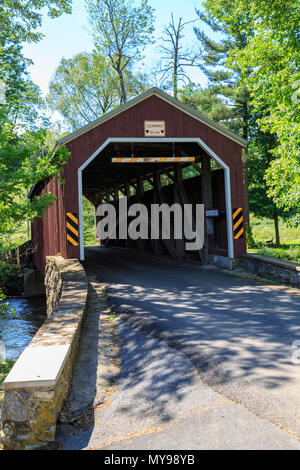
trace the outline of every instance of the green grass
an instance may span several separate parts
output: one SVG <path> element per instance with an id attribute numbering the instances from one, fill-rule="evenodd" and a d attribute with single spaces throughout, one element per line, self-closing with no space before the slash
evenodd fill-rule
<path id="1" fill-rule="evenodd" d="M 274 224 L 273 220 L 264 218 L 258 218 L 250 214 L 250 223 L 252 230 L 253 236 L 256 242 L 260 242 L 264 243 L 268 240 L 272 239 L 275 244 L 275 233 Z M 300 245 L 300 227 L 294 228 L 290 227 L 289 228 L 285 221 L 279 220 L 279 228 L 280 240 L 281 244 L 286 245 Z"/>
<path id="2" fill-rule="evenodd" d="M 3 400 L 4 393 L 2 390 L 2 384 L 10 371 L 12 368 L 14 364 L 14 361 L 7 361 L 4 363 L 0 363 L 0 405 Z"/>
<path id="3" fill-rule="evenodd" d="M 293 227 L 289 227 L 286 222 L 279 220 L 280 247 L 275 247 L 275 232 L 273 220 L 262 218 L 258 218 L 251 215 L 250 218 L 250 222 L 254 239 L 257 245 L 256 249 L 248 249 L 248 252 L 252 252 L 263 255 L 294 262 L 300 263 L 300 227 L 295 228 Z M 265 243 L 267 240 L 271 240 L 273 236 L 273 242 L 271 246 Z"/>
<path id="4" fill-rule="evenodd" d="M 298 245 L 286 245 L 279 248 L 275 248 L 267 247 L 259 248 L 253 251 L 259 255 L 270 256 L 280 259 L 293 262 L 300 263 L 300 246 Z"/>
<path id="5" fill-rule="evenodd" d="M 84 242 L 85 246 L 95 246 L 96 244 L 95 225 L 95 210 L 93 205 L 84 197 L 83 198 L 83 216 L 84 238 Z"/>
<path id="6" fill-rule="evenodd" d="M 25 221 L 25 223 L 21 225 L 17 228 L 15 232 L 4 235 L 1 236 L 0 241 L 0 253 L 3 252 L 13 249 L 21 245 L 30 239 L 31 236 L 29 232 L 29 238 L 28 235 L 28 231 L 27 224 Z"/>
<path id="7" fill-rule="evenodd" d="M 84 238 L 86 246 L 96 246 L 95 228 L 94 211 L 94 207 L 87 199 L 83 197 L 83 209 L 84 231 Z M 14 233 L 10 233 L 0 237 L 0 253 L 13 249 L 21 245 L 30 239 L 31 235 L 28 238 L 28 233 L 27 222 L 18 227 Z"/>

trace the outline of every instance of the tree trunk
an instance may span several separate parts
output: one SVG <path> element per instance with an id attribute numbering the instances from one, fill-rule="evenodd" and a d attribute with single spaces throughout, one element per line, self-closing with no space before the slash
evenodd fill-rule
<path id="1" fill-rule="evenodd" d="M 278 246 L 280 245 L 280 241 L 279 226 L 279 222 L 277 213 L 275 211 L 274 216 L 274 223 L 275 231 L 276 245 Z"/>
<path id="2" fill-rule="evenodd" d="M 175 41 L 174 55 L 173 74 L 173 93 L 175 98 L 177 98 L 178 90 L 178 60 L 179 44 L 180 28 L 181 22 L 181 18 L 180 18 L 177 31 L 176 30 Z"/>
<path id="3" fill-rule="evenodd" d="M 177 98 L 178 90 L 178 73 L 177 52 L 178 54 L 177 47 L 177 42 L 174 56 L 173 75 L 173 92 L 174 98 Z"/>
<path id="4" fill-rule="evenodd" d="M 174 72 L 173 79 L 173 92 L 174 98 L 177 98 L 178 92 L 177 78 L 177 74 L 175 70 Z"/>
<path id="5" fill-rule="evenodd" d="M 124 80 L 124 78 L 123 74 L 121 70 L 118 70 L 119 79 L 120 83 L 121 93 L 121 101 L 120 99 L 121 104 L 123 104 L 127 102 L 127 97 L 126 88 Z"/>
<path id="6" fill-rule="evenodd" d="M 243 157 L 243 167 L 244 189 L 244 219 L 246 224 L 249 224 L 249 201 L 248 178 L 248 146 L 247 144 Z M 248 143 L 248 110 L 247 103 L 246 101 L 243 105 L 243 137 Z"/>

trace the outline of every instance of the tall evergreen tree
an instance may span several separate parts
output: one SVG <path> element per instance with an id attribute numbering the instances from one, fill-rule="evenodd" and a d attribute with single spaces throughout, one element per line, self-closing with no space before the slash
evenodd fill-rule
<path id="1" fill-rule="evenodd" d="M 249 116 L 250 96 L 244 84 L 240 69 L 236 68 L 229 68 L 227 63 L 231 50 L 236 49 L 243 49 L 246 44 L 246 36 L 241 32 L 231 33 L 225 25 L 213 20 L 208 14 L 197 10 L 197 13 L 201 21 L 211 29 L 213 35 L 218 35 L 222 38 L 218 41 L 210 38 L 199 26 L 194 28 L 195 33 L 203 49 L 203 64 L 202 69 L 208 77 L 210 92 L 215 94 L 221 98 L 223 106 L 219 105 L 215 108 L 214 120 L 222 121 L 225 113 L 230 120 L 232 130 L 239 132 L 244 139 L 248 142 L 249 135 Z M 246 150 L 243 157 L 244 171 L 245 203 L 245 218 L 247 223 L 249 223 L 249 214 L 248 210 L 249 206 L 248 183 L 248 158 Z"/>
<path id="2" fill-rule="evenodd" d="M 299 0 L 275 0 L 271 1 L 263 0 L 231 0 L 204 0 L 204 6 L 209 15 L 221 23 L 226 30 L 235 37 L 242 34 L 246 39 L 246 43 L 243 49 L 236 47 L 231 51 L 229 61 L 231 68 L 241 70 L 241 76 L 251 95 L 251 105 L 262 117 L 257 121 L 263 132 L 268 132 L 276 136 L 276 146 L 273 152 L 275 156 L 265 174 L 268 187 L 268 193 L 279 208 L 283 208 L 286 212 L 293 211 L 293 215 L 290 219 L 290 223 L 300 224 L 300 165 L 299 150 L 300 140 L 299 85 L 300 81 L 299 56 L 300 39 L 299 32 Z"/>
<path id="3" fill-rule="evenodd" d="M 274 158 L 272 151 L 276 146 L 276 140 L 275 136 L 268 133 L 263 133 L 257 126 L 256 121 L 259 117 L 256 113 L 252 113 L 249 124 L 250 134 L 250 140 L 248 150 L 249 180 L 249 207 L 251 212 L 256 216 L 272 219 L 274 221 L 275 241 L 276 245 L 280 245 L 279 217 L 286 218 L 287 214 L 281 209 L 277 208 L 274 202 L 268 197 L 267 190 L 267 186 L 264 177 L 267 169 Z"/>
<path id="4" fill-rule="evenodd" d="M 241 127 L 241 122 L 240 118 L 235 118 L 233 114 L 232 107 L 231 109 L 216 91 L 214 86 L 210 85 L 208 87 L 204 88 L 196 84 L 192 83 L 178 91 L 178 97 L 182 102 L 196 109 L 211 119 L 221 124 L 234 132 L 239 132 Z"/>

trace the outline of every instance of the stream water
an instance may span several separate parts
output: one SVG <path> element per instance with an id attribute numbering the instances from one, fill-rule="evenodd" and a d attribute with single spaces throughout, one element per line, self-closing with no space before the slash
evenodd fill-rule
<path id="1" fill-rule="evenodd" d="M 46 301 L 45 297 L 37 297 L 35 298 L 12 298 L 8 299 L 9 305 L 16 310 L 14 315 L 8 317 L 0 315 L 0 330 L 1 338 L 5 345 L 6 351 L 6 360 L 16 360 L 28 344 L 37 331 L 44 322 L 46 318 Z"/>

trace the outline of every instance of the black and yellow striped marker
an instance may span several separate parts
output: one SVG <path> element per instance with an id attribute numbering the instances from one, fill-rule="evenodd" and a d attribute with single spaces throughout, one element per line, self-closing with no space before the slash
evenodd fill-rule
<path id="1" fill-rule="evenodd" d="M 243 217 L 243 212 L 242 208 L 234 208 L 233 211 L 233 229 L 234 239 L 238 239 L 243 238 L 244 234 Z"/>
<path id="2" fill-rule="evenodd" d="M 68 244 L 74 246 L 78 246 L 79 244 L 79 224 L 78 217 L 77 213 L 67 212 L 66 215 L 66 226 L 67 240 Z"/>

